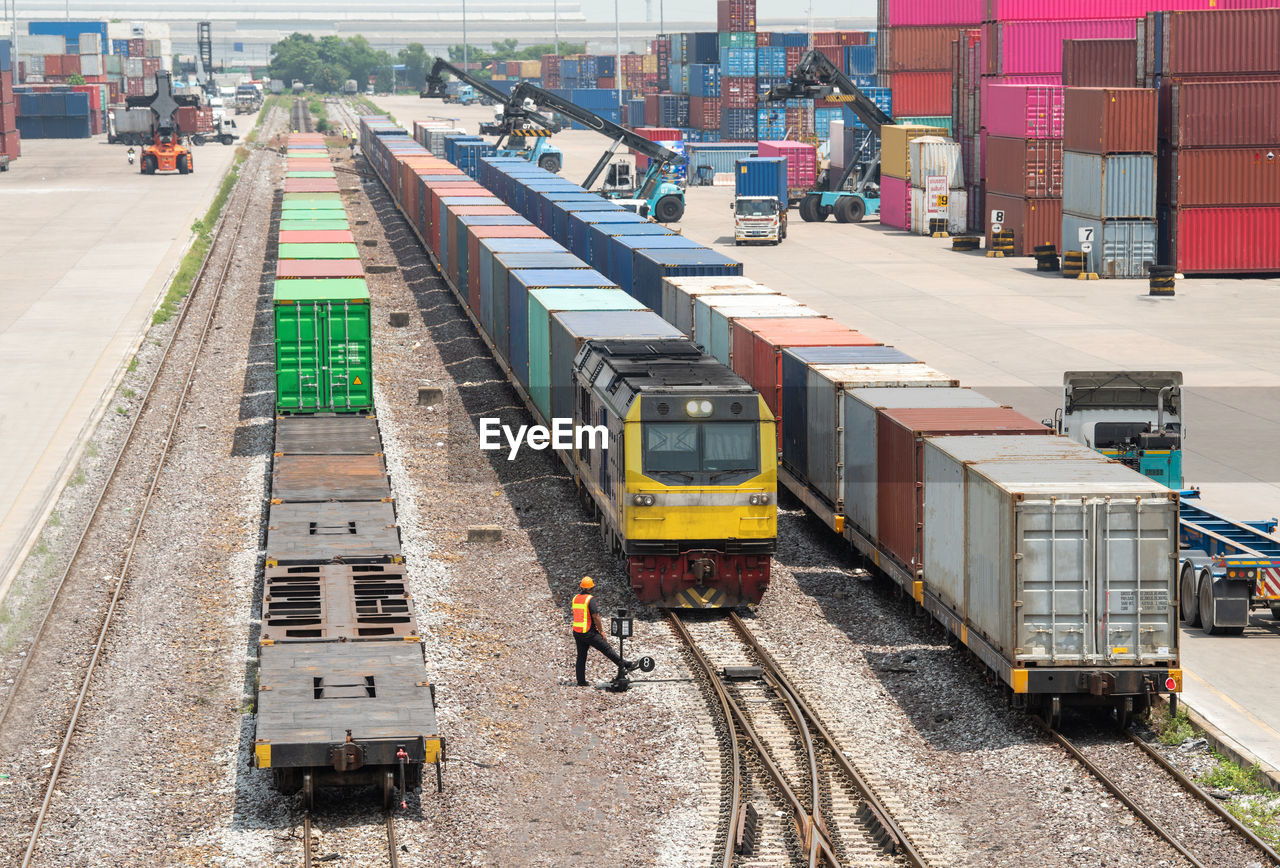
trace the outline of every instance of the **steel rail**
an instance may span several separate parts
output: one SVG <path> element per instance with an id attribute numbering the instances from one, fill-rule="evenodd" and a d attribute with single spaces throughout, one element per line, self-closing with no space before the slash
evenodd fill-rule
<path id="1" fill-rule="evenodd" d="M 227 249 L 227 255 L 217 279 L 214 290 L 180 394 L 174 408 L 121 568 L 68 724 L 65 731 L 21 864 L 22 868 L 30 866 L 67 753 L 120 600 L 139 540 L 157 490 L 199 363 L 225 284 L 251 201 L 251 192 L 246 192 L 234 235 Z M 193 293 L 204 279 L 209 262 L 225 236 L 221 233 L 226 219 L 225 212 L 216 225 L 215 239 L 193 284 Z M 242 175 L 235 184 L 238 189 L 243 179 Z M 188 303 L 184 307 L 184 312 L 192 306 Z"/>
<path id="2" fill-rule="evenodd" d="M 724 850 L 721 861 L 722 868 L 732 868 L 735 860 L 735 849 L 741 806 L 741 758 L 737 733 L 727 691 L 716 675 L 713 667 L 676 613 L 667 609 L 668 620 L 677 634 L 704 671 L 720 705 L 727 732 L 731 763 L 730 806 L 727 819 Z"/>
<path id="3" fill-rule="evenodd" d="M 387 811 L 385 815 L 385 820 L 388 843 L 389 860 L 390 868 L 399 868 L 399 864 L 397 850 L 397 843 L 394 825 L 394 815 L 392 811 Z"/>
<path id="4" fill-rule="evenodd" d="M 1141 748 L 1159 765 L 1172 776 L 1186 790 L 1210 808 L 1212 812 L 1225 821 L 1257 848 L 1261 850 L 1274 865 L 1280 865 L 1280 854 L 1253 831 L 1228 811 L 1212 796 L 1187 776 L 1158 751 L 1131 732 L 1127 734 L 1130 740 Z"/>
<path id="5" fill-rule="evenodd" d="M 312 860 L 311 848 L 312 844 L 311 825 L 311 817 L 310 812 L 305 812 L 303 822 L 303 864 L 304 868 L 311 868 Z"/>
<path id="6" fill-rule="evenodd" d="M 1056 742 L 1076 759 L 1114 796 L 1132 812 L 1153 832 L 1176 850 L 1180 855 L 1197 868 L 1207 868 L 1207 866 L 1188 851 L 1186 847 L 1140 806 L 1126 793 L 1095 763 L 1091 760 L 1067 738 L 1038 717 L 1033 717 L 1037 724 Z"/>
<path id="7" fill-rule="evenodd" d="M 885 837 L 886 848 L 892 853 L 900 854 L 917 868 L 924 868 L 927 863 L 894 820 L 878 796 L 849 760 L 828 729 L 787 677 L 776 660 L 760 643 L 737 613 L 730 613 L 729 619 L 769 672 L 772 678 L 784 687 L 793 698 L 808 722 L 827 748 L 828 752 L 845 775 L 855 786 L 862 798 L 874 823 Z"/>

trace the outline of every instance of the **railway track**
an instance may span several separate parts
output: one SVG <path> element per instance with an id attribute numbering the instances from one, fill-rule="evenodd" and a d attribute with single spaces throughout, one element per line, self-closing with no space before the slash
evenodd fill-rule
<path id="1" fill-rule="evenodd" d="M 302 846 L 303 868 L 310 868 L 323 859 L 313 852 L 312 816 L 310 812 L 305 812 L 303 818 Z M 395 827 L 394 814 L 391 810 L 384 813 L 384 820 L 389 868 L 399 868 L 398 856 L 399 848 Z"/>
<path id="2" fill-rule="evenodd" d="M 881 798 L 857 770 L 801 694 L 736 613 L 710 620 L 689 619 L 669 610 L 670 623 L 695 661 L 700 675 L 720 710 L 725 764 L 721 830 L 715 862 L 725 868 L 736 865 L 923 866 L 927 864 L 896 823 Z"/>
<path id="3" fill-rule="evenodd" d="M 1050 737 L 1080 763 L 1114 796 L 1155 834 L 1166 842 L 1189 864 L 1198 868 L 1226 864 L 1258 864 L 1280 866 L 1280 854 L 1218 803 L 1216 799 L 1175 767 L 1156 750 L 1131 732 L 1118 738 L 1115 733 L 1090 732 L 1073 739 L 1059 730 L 1051 729 L 1037 718 L 1039 724 Z"/>
<path id="4" fill-rule="evenodd" d="M 39 810 L 36 816 L 21 863 L 22 868 L 31 865 L 92 681 L 126 588 L 136 552 L 171 449 L 208 338 L 251 202 L 250 188 L 260 180 L 241 176 L 233 192 L 242 202 L 236 218 L 229 217 L 231 209 L 226 207 L 213 231 L 214 240 L 183 304 L 152 378 L 146 386 L 141 403 L 65 567 L 59 577 L 30 644 L 33 651 L 50 630 L 69 575 L 80 565 L 84 544 L 102 514 L 102 507 L 139 429 L 139 423 L 153 403 L 159 381 L 168 366 L 174 347 L 187 331 L 189 317 L 198 299 L 209 296 L 177 400 L 168 405 L 168 423 L 146 486 L 146 492 L 133 527 L 70 716 L 57 749 Z M 0 711 L 0 729 L 4 726 L 35 653 L 28 652 Z M 221 267 L 212 273 L 209 268 L 225 250 Z M 274 117 L 264 122 L 264 130 L 274 123 Z M 234 233 L 228 236 L 226 228 L 234 225 Z"/>
<path id="5" fill-rule="evenodd" d="M 291 112 L 291 130 L 308 133 L 313 132 L 313 120 L 307 99 L 303 97 L 294 97 Z"/>

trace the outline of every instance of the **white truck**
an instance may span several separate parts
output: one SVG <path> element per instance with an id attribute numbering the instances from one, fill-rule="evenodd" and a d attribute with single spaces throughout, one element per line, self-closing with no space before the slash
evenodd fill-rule
<path id="1" fill-rule="evenodd" d="M 731 205 L 734 215 L 734 241 L 736 246 L 746 243 L 765 243 L 778 244 L 786 238 L 787 224 L 787 212 L 776 196 L 737 196 Z"/>

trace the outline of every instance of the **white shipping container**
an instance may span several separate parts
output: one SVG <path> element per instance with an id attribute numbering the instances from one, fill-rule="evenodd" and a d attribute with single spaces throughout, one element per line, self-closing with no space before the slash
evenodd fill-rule
<path id="1" fill-rule="evenodd" d="M 712 307 L 738 308 L 756 303 L 764 299 L 783 299 L 782 306 L 797 305 L 802 307 L 800 303 L 780 294 L 770 294 L 748 293 L 744 294 L 729 293 L 719 294 L 701 295 L 693 299 L 693 329 L 689 336 L 709 354 L 714 340 L 714 326 L 712 318 Z"/>
<path id="2" fill-rule="evenodd" d="M 844 168 L 844 142 L 845 126 L 843 120 L 830 120 L 829 125 L 829 161 L 831 166 Z"/>
<path id="3" fill-rule="evenodd" d="M 1178 509 L 1176 493 L 1138 473 L 1096 454 L 1089 458 L 1034 457 L 968 463 L 949 453 L 951 438 L 926 439 L 924 466 L 924 581 L 928 592 L 943 598 L 943 589 L 968 632 L 968 643 L 983 657 L 982 643 L 1007 664 L 1049 666 L 1152 664 L 1177 660 L 1176 582 L 1178 547 Z"/>
<path id="4" fill-rule="evenodd" d="M 433 129 L 427 131 L 427 146 L 433 155 L 444 158 L 445 153 L 445 140 L 447 136 L 457 134 L 466 134 L 465 130 L 449 127 L 450 128 Z"/>
<path id="5" fill-rule="evenodd" d="M 696 299 L 701 296 L 720 295 L 780 295 L 780 293 L 744 276 L 685 276 L 664 278 L 662 282 L 662 317 L 691 338 L 695 330 L 694 312 Z"/>
<path id="6" fill-rule="evenodd" d="M 123 59 L 121 55 L 112 54 L 104 56 L 104 65 L 106 74 L 113 75 L 123 75 Z"/>
<path id="7" fill-rule="evenodd" d="M 946 176 L 950 188 L 964 188 L 964 175 L 960 144 L 953 140 L 935 136 L 925 136 L 913 140 L 908 143 L 911 168 L 911 183 L 913 187 L 925 188 L 925 178 L 931 176 Z"/>
<path id="8" fill-rule="evenodd" d="M 93 75 L 95 76 L 105 74 L 105 70 L 104 59 L 102 55 L 92 55 L 86 54 L 80 56 L 81 71 L 82 75 L 87 76 Z"/>
<path id="9" fill-rule="evenodd" d="M 100 55 L 104 53 L 101 34 L 97 33 L 81 33 L 78 37 L 78 53 L 82 55 Z"/>
<path id="10" fill-rule="evenodd" d="M 1000 405 L 986 396 L 967 388 L 920 388 L 912 386 L 895 388 L 865 388 L 846 390 L 841 399 L 842 465 L 838 468 L 835 491 L 841 492 L 846 516 L 870 538 L 876 539 L 878 500 L 877 445 L 877 409 L 926 408 L 996 407 Z"/>
<path id="11" fill-rule="evenodd" d="M 18 61 L 24 65 L 26 70 L 26 76 L 25 81 L 34 83 L 32 76 L 40 76 L 42 82 L 45 69 L 45 62 L 43 53 L 33 55 L 18 55 Z"/>
<path id="12" fill-rule="evenodd" d="M 967 216 L 968 206 L 967 191 L 963 189 L 949 189 L 947 193 L 948 198 L 946 216 L 948 233 L 959 234 L 967 232 Z M 931 234 L 928 214 L 926 205 L 927 197 L 925 190 L 913 187 L 911 191 L 911 231 L 915 234 L 927 235 Z"/>
<path id="13" fill-rule="evenodd" d="M 811 486 L 821 493 L 832 505 L 837 506 L 841 495 L 838 466 L 845 454 L 844 431 L 840 423 L 843 409 L 843 393 L 846 389 L 912 387 L 933 387 L 951 389 L 959 385 L 958 381 L 941 372 L 920 363 L 899 363 L 895 364 L 863 364 L 809 365 L 807 371 L 806 419 L 802 420 L 806 437 L 805 476 Z"/>
<path id="14" fill-rule="evenodd" d="M 66 50 L 66 41 L 64 37 L 56 35 L 29 35 L 19 34 L 16 39 L 14 47 L 18 54 L 32 54 L 37 55 L 64 54 Z"/>
<path id="15" fill-rule="evenodd" d="M 129 57 L 124 59 L 124 72 L 127 77 L 141 78 L 144 74 L 142 58 Z"/>
<path id="16" fill-rule="evenodd" d="M 724 304 L 712 300 L 717 297 L 705 297 L 697 302 L 710 310 L 711 334 L 710 346 L 705 343 L 705 335 L 696 340 L 705 350 L 727 367 L 733 368 L 733 322 L 740 318 L 789 318 L 822 316 L 819 312 L 784 295 L 754 295 L 750 296 L 724 296 Z M 731 303 L 726 299 L 738 299 Z"/>

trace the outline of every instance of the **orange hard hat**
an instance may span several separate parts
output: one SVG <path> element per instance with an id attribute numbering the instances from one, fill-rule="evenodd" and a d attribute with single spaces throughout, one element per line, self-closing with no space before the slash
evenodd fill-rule
<path id="1" fill-rule="evenodd" d="M 585 576 L 580 582 L 580 587 L 583 589 L 592 589 L 594 586 L 594 580 L 589 576 Z"/>

